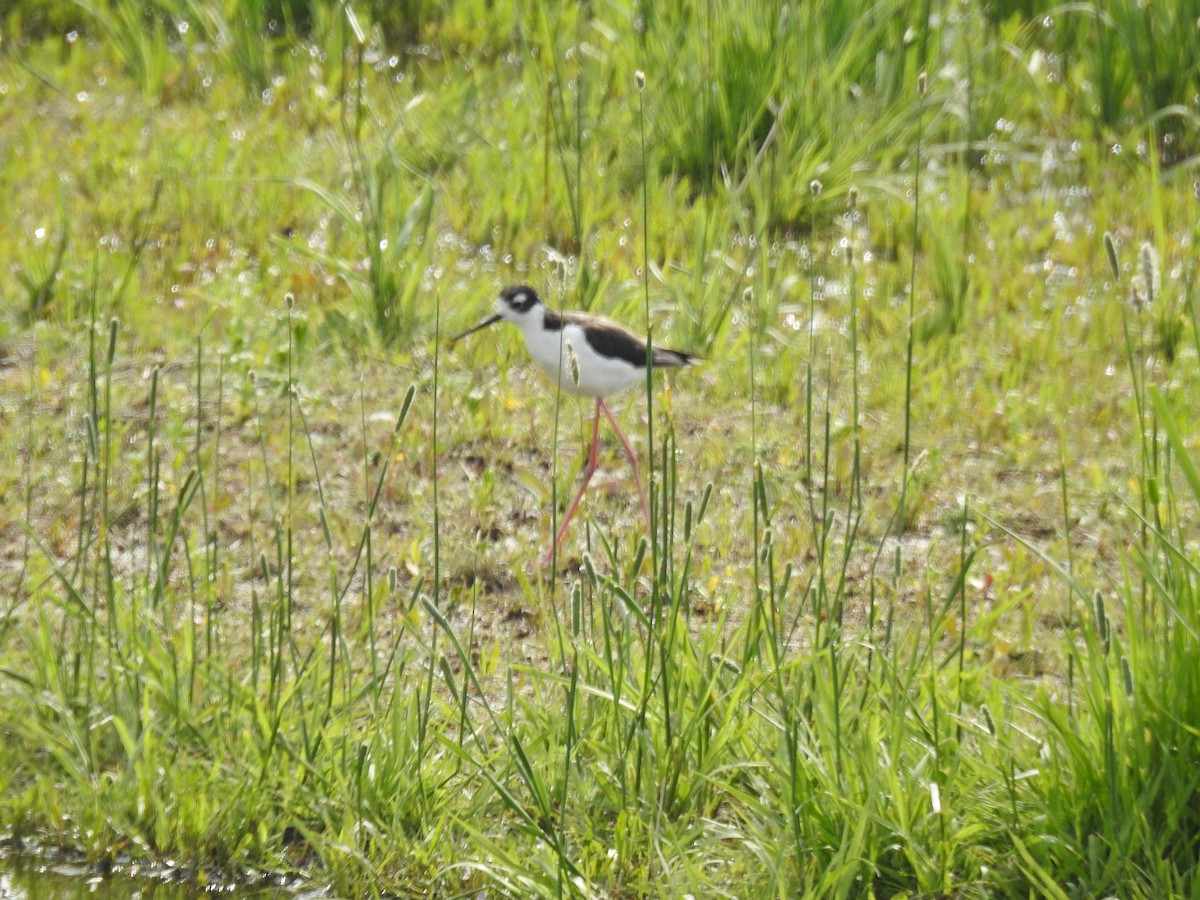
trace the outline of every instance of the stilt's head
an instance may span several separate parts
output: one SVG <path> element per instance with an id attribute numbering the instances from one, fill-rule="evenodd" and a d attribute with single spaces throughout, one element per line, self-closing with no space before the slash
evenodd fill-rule
<path id="1" fill-rule="evenodd" d="M 449 339 L 451 344 L 475 332 L 500 321 L 506 321 L 521 325 L 528 317 L 541 315 L 543 304 L 535 289 L 524 285 L 505 287 L 496 298 L 496 312 L 478 324 Z"/>

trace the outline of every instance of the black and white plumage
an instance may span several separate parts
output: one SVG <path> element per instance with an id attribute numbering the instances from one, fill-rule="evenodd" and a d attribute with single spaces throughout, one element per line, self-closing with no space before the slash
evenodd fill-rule
<path id="1" fill-rule="evenodd" d="M 597 465 L 599 424 L 601 412 L 609 419 L 630 460 L 646 517 L 649 523 L 649 511 L 633 449 L 603 398 L 645 381 L 648 355 L 646 338 L 609 319 L 576 312 L 558 313 L 548 309 L 533 288 L 525 285 L 504 288 L 496 299 L 496 312 L 477 325 L 453 337 L 451 343 L 497 322 L 511 322 L 521 329 L 528 354 L 565 393 L 595 398 L 596 402 L 591 449 L 581 485 L 543 562 L 548 561 L 563 537 Z M 655 346 L 651 348 L 653 368 L 679 368 L 698 364 L 698 358 L 685 352 Z"/>
<path id="2" fill-rule="evenodd" d="M 553 381 L 560 383 L 563 391 L 576 395 L 601 398 L 628 388 L 645 378 L 647 355 L 645 338 L 609 319 L 576 312 L 558 313 L 548 309 L 533 288 L 523 285 L 503 289 L 496 300 L 496 312 L 484 321 L 451 339 L 452 343 L 472 333 L 497 322 L 511 322 L 521 329 L 528 353 Z M 677 350 L 653 347 L 653 364 L 655 368 L 677 368 L 695 364 L 698 360 L 692 355 Z"/>

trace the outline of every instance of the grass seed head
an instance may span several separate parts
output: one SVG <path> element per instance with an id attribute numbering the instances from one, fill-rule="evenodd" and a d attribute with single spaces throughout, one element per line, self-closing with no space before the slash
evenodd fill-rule
<path id="1" fill-rule="evenodd" d="M 1142 280 L 1146 295 L 1146 305 L 1151 304 L 1160 293 L 1161 281 L 1159 258 L 1156 248 L 1149 242 L 1143 242 L 1139 249 L 1138 274 Z"/>
<path id="2" fill-rule="evenodd" d="M 1119 282 L 1120 278 L 1120 267 L 1118 259 L 1114 236 L 1111 232 L 1105 231 L 1103 238 L 1104 246 L 1111 270 L 1113 274 L 1114 280 Z"/>
<path id="3" fill-rule="evenodd" d="M 1133 276 L 1130 282 L 1129 297 L 1129 303 L 1135 311 L 1143 311 L 1149 304 L 1149 296 L 1146 281 L 1140 272 Z"/>
<path id="4" fill-rule="evenodd" d="M 580 383 L 580 370 L 579 361 L 572 343 L 568 341 L 566 345 L 570 375 L 573 385 L 578 387 Z"/>
<path id="5" fill-rule="evenodd" d="M 1095 621 L 1098 637 L 1102 640 L 1107 640 L 1108 634 L 1108 626 L 1104 599 L 1101 592 L 1098 590 L 1094 592 L 1093 601 Z"/>

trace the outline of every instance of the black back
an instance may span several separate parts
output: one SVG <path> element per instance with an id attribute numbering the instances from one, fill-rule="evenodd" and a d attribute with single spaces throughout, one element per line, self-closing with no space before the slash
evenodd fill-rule
<path id="1" fill-rule="evenodd" d="M 589 345 L 599 354 L 627 362 L 635 366 L 644 368 L 647 360 L 647 351 L 645 342 L 636 340 L 629 334 L 620 331 L 605 329 L 586 329 L 584 333 Z"/>

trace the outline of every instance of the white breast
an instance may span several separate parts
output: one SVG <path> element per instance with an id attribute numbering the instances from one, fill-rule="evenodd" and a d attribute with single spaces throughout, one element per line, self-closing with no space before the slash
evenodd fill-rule
<path id="1" fill-rule="evenodd" d="M 588 342 L 581 326 L 573 323 L 566 324 L 561 331 L 547 331 L 541 325 L 532 323 L 526 328 L 522 322 L 526 347 L 531 357 L 564 392 L 580 396 L 604 397 L 632 386 L 645 379 L 645 369 L 622 360 L 606 357 L 596 353 Z"/>

